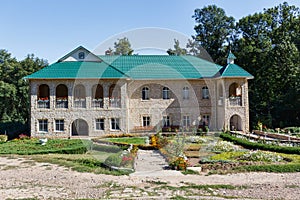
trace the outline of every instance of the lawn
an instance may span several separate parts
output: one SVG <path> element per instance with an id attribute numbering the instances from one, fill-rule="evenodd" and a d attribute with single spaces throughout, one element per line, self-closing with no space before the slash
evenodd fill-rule
<path id="1" fill-rule="evenodd" d="M 146 138 L 148 137 L 122 137 L 118 138 L 106 138 L 101 140 L 117 143 L 121 143 L 132 144 L 141 145 L 146 144 Z"/>

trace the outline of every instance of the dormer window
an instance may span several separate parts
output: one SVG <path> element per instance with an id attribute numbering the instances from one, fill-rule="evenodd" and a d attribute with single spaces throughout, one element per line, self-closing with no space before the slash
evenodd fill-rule
<path id="1" fill-rule="evenodd" d="M 79 52 L 78 54 L 78 58 L 81 59 L 85 59 L 85 53 L 83 52 Z"/>

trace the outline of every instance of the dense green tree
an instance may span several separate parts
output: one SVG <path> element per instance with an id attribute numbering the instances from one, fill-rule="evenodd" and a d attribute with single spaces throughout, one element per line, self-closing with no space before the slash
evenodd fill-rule
<path id="1" fill-rule="evenodd" d="M 174 40 L 174 49 L 171 49 L 171 48 L 167 50 L 167 53 L 170 55 L 185 55 L 187 54 L 187 50 L 183 48 L 180 47 L 180 43 L 179 40 L 175 39 Z"/>
<path id="2" fill-rule="evenodd" d="M 5 50 L 0 50 L 0 98 L 1 102 L 0 109 L 0 123 L 9 122 L 19 122 L 24 123 L 28 122 L 29 112 L 30 109 L 29 104 L 29 87 L 28 83 L 22 78 L 38 70 L 47 65 L 47 61 L 34 57 L 34 54 L 28 55 L 23 61 L 18 61 L 14 58 L 12 58 L 10 53 Z"/>
<path id="3" fill-rule="evenodd" d="M 238 35 L 234 41 L 233 50 L 238 58 L 237 63 L 255 76 L 255 79 L 250 81 L 249 85 L 250 107 L 250 119 L 253 127 L 257 121 L 261 121 L 269 127 L 281 127 L 293 125 L 300 125 L 299 88 L 299 81 L 300 59 L 298 39 L 300 31 L 299 24 L 299 9 L 293 6 L 289 6 L 286 2 L 273 8 L 267 9 L 260 13 L 256 13 L 240 19 L 236 26 Z"/>
<path id="4" fill-rule="evenodd" d="M 221 64 L 225 64 L 225 55 L 228 53 L 227 48 L 223 48 L 229 44 L 232 39 L 233 34 L 235 29 L 235 19 L 232 17 L 228 17 L 223 9 L 218 7 L 215 5 L 210 5 L 201 9 L 196 9 L 193 16 L 192 16 L 195 20 L 196 24 L 194 28 L 196 32 L 195 38 L 199 43 L 208 53 L 216 63 Z"/>
<path id="5" fill-rule="evenodd" d="M 125 38 L 118 39 L 118 41 L 114 43 L 114 50 L 113 54 L 116 55 L 132 55 L 133 51 L 133 48 L 132 50 L 131 45 L 127 37 L 123 37 Z"/>

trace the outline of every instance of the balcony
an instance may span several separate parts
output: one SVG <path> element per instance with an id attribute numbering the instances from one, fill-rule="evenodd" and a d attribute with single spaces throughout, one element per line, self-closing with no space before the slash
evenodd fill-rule
<path id="1" fill-rule="evenodd" d="M 56 108 L 68 108 L 68 99 L 66 98 L 57 98 L 56 101 Z"/>
<path id="2" fill-rule="evenodd" d="M 229 105 L 232 106 L 242 106 L 242 100 L 241 96 L 231 96 L 229 99 Z"/>
<path id="3" fill-rule="evenodd" d="M 100 99 L 92 99 L 92 107 L 95 108 L 103 108 L 103 99 L 102 98 Z"/>
<path id="4" fill-rule="evenodd" d="M 37 101 L 37 106 L 38 108 L 49 109 L 50 107 L 50 102 L 48 98 L 46 99 L 47 98 L 42 98 Z"/>
<path id="5" fill-rule="evenodd" d="M 86 99 L 75 99 L 74 102 L 74 107 L 77 108 L 85 108 L 86 106 Z"/>
<path id="6" fill-rule="evenodd" d="M 121 106 L 121 99 L 119 98 L 115 98 L 113 97 L 109 99 L 109 106 L 115 108 L 120 108 Z"/>

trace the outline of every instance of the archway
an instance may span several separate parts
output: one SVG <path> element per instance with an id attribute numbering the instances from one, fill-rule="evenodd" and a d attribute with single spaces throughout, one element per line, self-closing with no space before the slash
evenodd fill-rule
<path id="1" fill-rule="evenodd" d="M 242 120 L 240 116 L 238 115 L 233 115 L 230 119 L 230 130 L 232 131 L 236 130 L 237 131 L 242 131 Z"/>
<path id="2" fill-rule="evenodd" d="M 82 119 L 76 119 L 72 124 L 72 136 L 88 136 L 89 134 L 89 130 L 88 125 L 86 121 Z"/>

